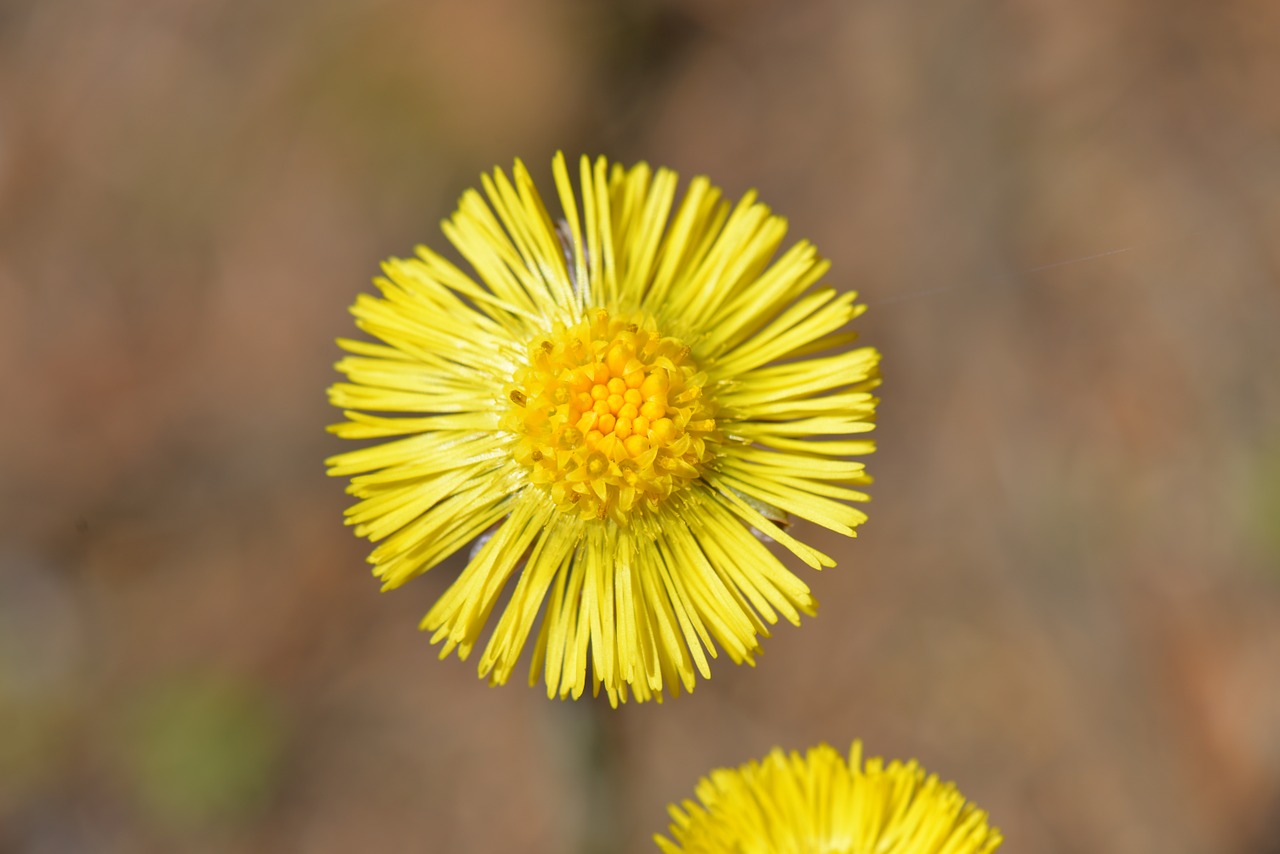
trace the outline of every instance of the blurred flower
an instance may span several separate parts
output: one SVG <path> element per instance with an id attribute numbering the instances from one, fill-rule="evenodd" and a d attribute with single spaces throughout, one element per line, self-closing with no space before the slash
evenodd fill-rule
<path id="1" fill-rule="evenodd" d="M 696 794 L 701 804 L 688 800 L 668 808 L 673 821 L 669 829 L 675 843 L 657 834 L 654 839 L 666 854 L 733 851 L 742 854 L 802 854 L 815 851 L 871 854 L 990 854 L 1003 842 L 999 830 L 989 826 L 987 814 L 966 801 L 952 783 L 941 783 L 936 775 L 927 775 L 914 760 L 905 763 L 872 758 L 863 767 L 861 743 L 854 741 L 848 764 L 836 750 L 824 744 L 809 750 L 806 755 L 774 749 L 762 762 L 750 762 L 735 769 L 717 769 L 697 784 Z"/>
<path id="2" fill-rule="evenodd" d="M 549 696 L 581 696 L 589 663 L 595 693 L 603 685 L 611 703 L 691 690 L 721 646 L 735 662 L 752 662 L 767 624 L 815 612 L 810 591 L 761 542 L 771 537 L 815 569 L 835 562 L 782 530 L 789 513 L 849 536 L 866 515 L 844 502 L 865 500 L 863 464 L 845 459 L 874 449 L 860 434 L 872 429 L 879 356 L 872 348 L 847 349 L 855 335 L 841 329 L 861 312 L 853 294 L 812 288 L 830 266 L 804 241 L 774 258 L 787 228 L 750 194 L 731 209 L 705 177 L 693 180 L 669 223 L 678 178 L 670 171 L 581 160 L 579 203 L 561 155 L 552 167 L 564 219 L 553 223 L 523 164 L 481 178 L 489 201 L 468 190 L 443 232 L 478 273 L 479 283 L 424 246 L 414 259 L 386 261 L 378 298 L 362 294 L 352 309 L 359 327 L 382 342 L 340 340 L 348 354 L 336 367 L 350 379 L 329 389 L 348 421 L 330 429 L 350 439 L 397 439 L 332 457 L 329 474 L 351 477 L 348 522 L 377 545 L 369 559 L 386 590 L 419 575 L 496 525 L 421 625 L 465 660 L 507 587 L 511 590 L 478 664 L 494 684 L 505 683 L 542 612 L 530 680 L 543 669 Z"/>

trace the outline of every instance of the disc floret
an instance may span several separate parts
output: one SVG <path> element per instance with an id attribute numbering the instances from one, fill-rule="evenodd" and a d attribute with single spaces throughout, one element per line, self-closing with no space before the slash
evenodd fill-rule
<path id="1" fill-rule="evenodd" d="M 527 363 L 516 371 L 506 393 L 511 407 L 503 426 L 514 435 L 513 457 L 528 470 L 529 481 L 542 487 L 560 509 L 585 519 L 610 518 L 626 526 L 634 515 L 646 513 L 698 478 L 713 455 L 717 437 L 712 404 L 703 393 L 708 379 L 693 363 L 689 347 L 676 338 L 661 336 L 651 320 L 598 308 L 574 326 L 558 326 L 529 344 Z"/>

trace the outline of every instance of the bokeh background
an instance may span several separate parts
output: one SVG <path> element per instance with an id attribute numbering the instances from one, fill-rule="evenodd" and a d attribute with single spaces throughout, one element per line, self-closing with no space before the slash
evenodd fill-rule
<path id="1" fill-rule="evenodd" d="M 864 738 L 869 753 L 918 758 L 989 810 L 1017 852 L 1280 852 L 1280 64 L 1280 6 L 1266 0 L 1026 0 L 1022 2 L 473 0 L 467 3 L 3 0 L 0 16 L 0 850 L 18 852 L 643 852 L 702 772 L 784 748 Z M 481 172 L 520 155 L 544 183 L 556 148 L 710 174 L 733 198 L 751 187 L 835 262 L 830 281 L 872 304 L 859 329 L 886 354 L 872 519 L 852 543 L 802 528 L 842 562 L 821 575 L 804 570 L 822 605 L 817 620 L 777 630 L 755 670 L 722 663 L 694 694 L 657 707 L 548 702 L 539 687 L 487 688 L 470 663 L 440 662 L 416 623 L 459 568 L 455 560 L 393 594 L 380 595 L 364 564 L 367 547 L 342 526 L 343 483 L 325 478 L 321 460 L 342 446 L 324 432 L 336 337 L 353 331 L 346 309 L 387 256 L 443 243 L 437 224 Z"/>

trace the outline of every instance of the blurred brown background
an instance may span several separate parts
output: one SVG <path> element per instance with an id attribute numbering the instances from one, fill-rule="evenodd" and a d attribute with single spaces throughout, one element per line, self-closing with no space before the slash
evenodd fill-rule
<path id="1" fill-rule="evenodd" d="M 1191 3 L 1160 0 L 637 2 L 482 0 L 466 3 L 3 0 L 0 6 L 0 849 L 17 852 L 429 851 L 643 852 L 702 772 L 787 747 L 864 738 L 869 753 L 917 757 L 990 811 L 1015 852 L 1280 852 L 1280 6 L 1265 0 Z M 835 262 L 831 280 L 873 303 L 859 328 L 886 356 L 872 520 L 852 544 L 813 535 L 842 565 L 808 579 L 823 605 L 818 619 L 776 631 L 755 671 L 722 662 L 694 694 L 657 707 L 553 703 L 520 684 L 491 690 L 455 658 L 441 664 L 416 625 L 458 562 L 383 597 L 362 563 L 368 548 L 341 525 L 342 483 L 324 478 L 321 460 L 342 444 L 324 434 L 336 336 L 353 332 L 345 309 L 387 256 L 443 243 L 436 224 L 483 171 L 521 155 L 544 183 L 556 147 L 709 174 L 734 197 L 751 187 Z M 1033 268 L 1118 249 L 1128 251 L 1040 270 Z"/>

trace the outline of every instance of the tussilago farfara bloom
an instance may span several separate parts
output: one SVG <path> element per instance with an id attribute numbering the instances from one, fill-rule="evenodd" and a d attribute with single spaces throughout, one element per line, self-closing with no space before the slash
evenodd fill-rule
<path id="1" fill-rule="evenodd" d="M 718 769 L 699 782 L 695 792 L 700 803 L 689 800 L 668 809 L 673 820 L 669 830 L 675 842 L 656 834 L 654 839 L 666 854 L 790 854 L 991 854 L 1002 842 L 1001 833 L 989 825 L 987 814 L 966 801 L 953 785 L 926 773 L 914 760 L 905 763 L 872 758 L 863 766 L 861 744 L 855 740 L 848 763 L 836 750 L 824 744 L 809 750 L 806 755 L 774 749 L 762 762 L 750 762 L 735 769 Z"/>
<path id="2" fill-rule="evenodd" d="M 424 246 L 413 259 L 387 261 L 376 283 L 382 297 L 360 296 L 352 309 L 359 327 L 379 341 L 340 340 L 348 354 L 336 367 L 349 379 L 329 389 L 348 421 L 330 428 L 344 438 L 389 440 L 330 458 L 330 475 L 351 476 L 348 522 L 377 545 L 369 559 L 385 588 L 399 587 L 494 527 L 421 624 L 448 653 L 469 656 L 495 608 L 500 612 L 479 660 L 479 672 L 495 683 L 505 683 L 531 635 L 535 637 L 531 681 L 543 670 L 549 696 L 580 697 L 590 668 L 593 691 L 603 686 L 612 703 L 690 690 L 720 648 L 735 662 L 751 662 L 770 623 L 815 612 L 811 594 L 756 535 L 772 538 L 815 569 L 835 561 L 784 531 L 788 514 L 850 536 L 866 516 L 846 502 L 865 500 L 863 464 L 846 458 L 869 452 L 879 355 L 871 348 L 848 349 L 854 335 L 843 328 L 862 311 L 853 294 L 815 286 L 829 266 L 806 241 L 777 254 L 787 225 L 749 195 L 731 207 L 705 178 L 694 178 L 677 206 L 675 173 L 582 159 L 577 198 L 564 159 L 557 155 L 552 167 L 563 219 L 552 219 L 523 164 L 482 177 L 486 197 L 468 190 L 443 232 L 477 273 L 478 281 Z"/>

